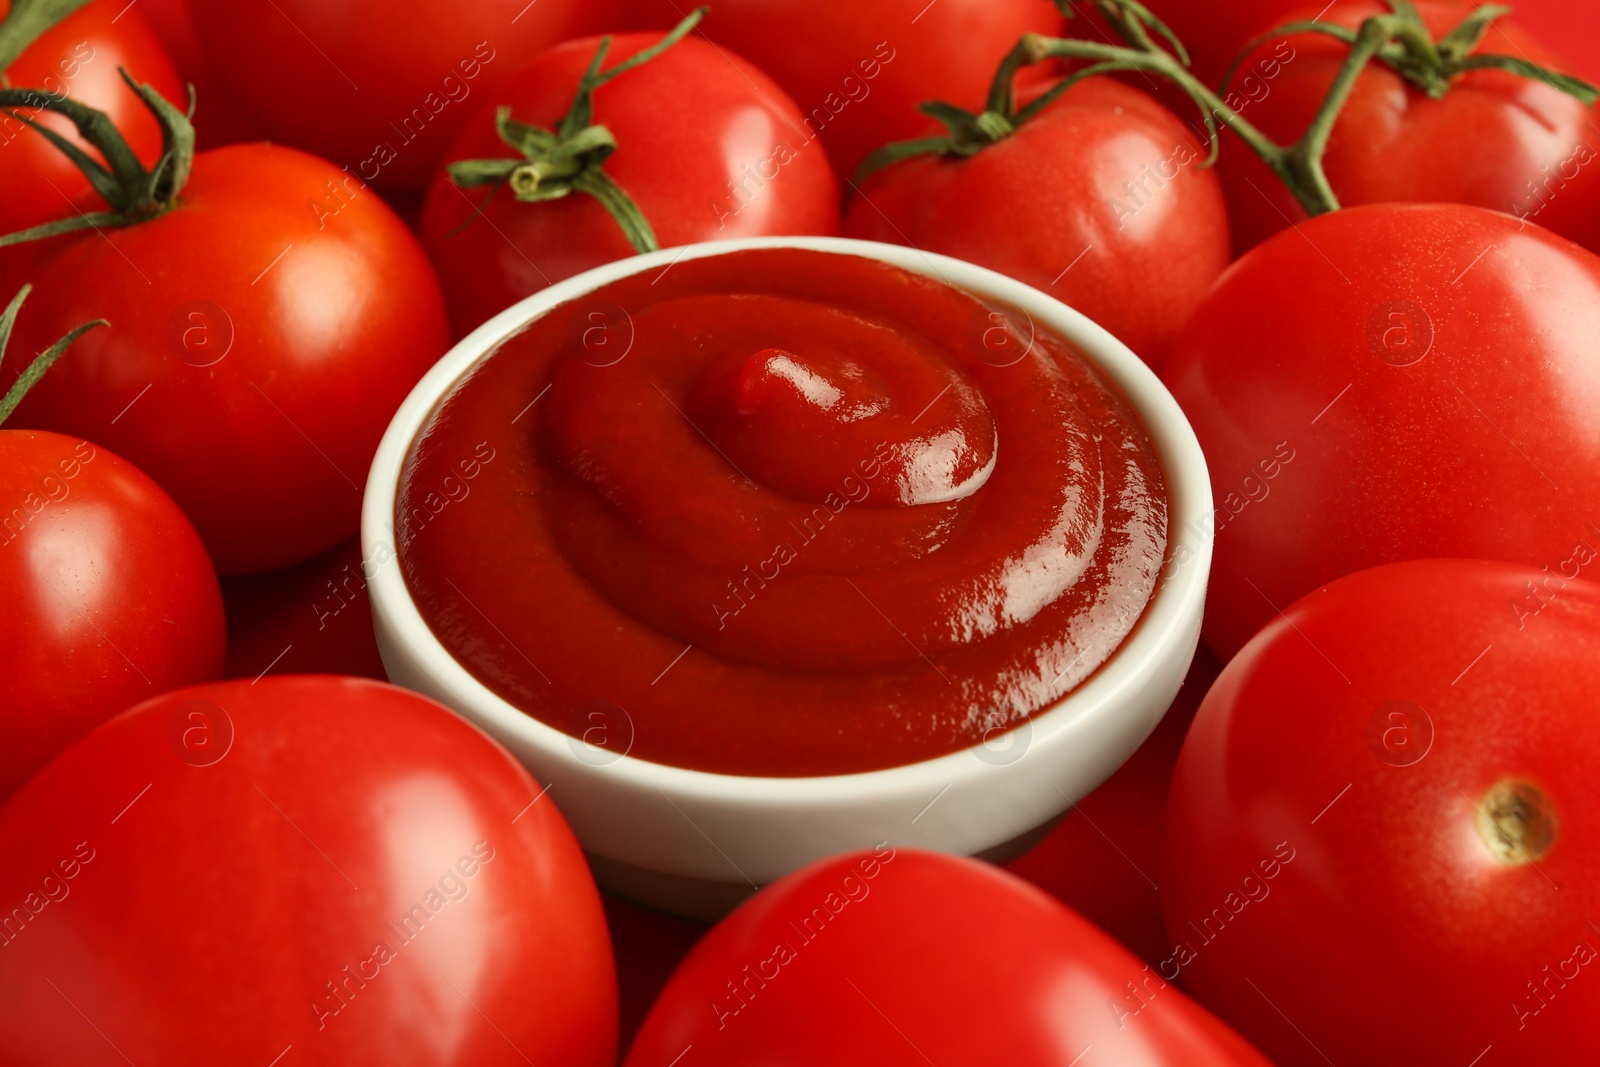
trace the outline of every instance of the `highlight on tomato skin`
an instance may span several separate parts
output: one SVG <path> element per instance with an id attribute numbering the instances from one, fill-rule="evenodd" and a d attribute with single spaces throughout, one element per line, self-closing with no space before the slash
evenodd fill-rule
<path id="1" fill-rule="evenodd" d="M 627 1067 L 665 1066 L 690 1047 L 697 1063 L 729 1066 L 758 1062 L 774 1067 L 837 1063 L 904 1065 L 935 1063 L 1066 1064 L 1091 1049 L 1097 1062 L 1198 1067 L 1266 1067 L 1267 1061 L 1244 1040 L 1097 928 L 1026 882 L 980 861 L 884 845 L 817 862 L 768 886 L 704 936 L 670 979 L 624 1061 Z"/>
<path id="2" fill-rule="evenodd" d="M 5 604 L 5 635 L 0 664 L 0 800 L 12 794 L 51 759 L 96 726 L 139 701 L 174 688 L 210 680 L 222 674 L 225 638 L 222 602 L 214 570 L 197 533 L 170 496 L 128 461 L 89 441 L 53 433 L 6 428 L 0 431 L 0 603 Z"/>
<path id="3" fill-rule="evenodd" d="M 1467 1063 L 1480 1056 L 1513 1066 L 1581 1062 L 1591 1047 L 1600 986 L 1584 979 L 1600 941 L 1591 923 L 1600 905 L 1600 846 L 1593 831 L 1600 795 L 1591 770 L 1600 748 L 1591 696 L 1600 680 L 1600 586 L 1579 574 L 1598 557 L 1591 534 L 1571 561 L 1545 568 L 1469 560 L 1421 560 L 1370 569 L 1341 578 L 1289 606 L 1232 660 L 1204 700 L 1180 757 L 1167 810 L 1160 881 L 1168 930 L 1186 989 L 1283 1065 Z"/>
<path id="4" fill-rule="evenodd" d="M 0 897 L 8 909 L 0 918 L 0 1034 L 9 1064 L 99 1063 L 119 1053 L 135 1063 L 269 1063 L 275 1055 L 315 1064 L 524 1065 L 529 1062 L 605 1067 L 615 1062 L 616 982 L 604 916 L 583 856 L 554 801 L 510 755 L 446 708 L 388 684 L 320 675 L 198 685 L 147 701 L 102 726 L 50 764 L 0 810 Z"/>
<path id="5" fill-rule="evenodd" d="M 184 85 L 165 49 L 138 9 L 113 0 L 92 0 L 38 35 L 3 71 L 4 84 L 33 87 L 71 96 L 107 113 L 125 134 L 134 153 L 147 164 L 153 164 L 162 151 L 161 128 L 125 85 L 118 69 L 126 69 L 171 100 L 184 100 Z M 100 206 L 83 174 L 41 136 L 23 127 L 17 116 L 29 118 L 90 153 L 93 149 L 64 118 L 23 107 L 0 122 L 0 202 L 0 236 L 74 214 L 72 203 L 83 197 Z M 12 0 L 0 0 L 0 17 L 12 14 Z M 0 253 L 1 262 L 15 253 Z"/>

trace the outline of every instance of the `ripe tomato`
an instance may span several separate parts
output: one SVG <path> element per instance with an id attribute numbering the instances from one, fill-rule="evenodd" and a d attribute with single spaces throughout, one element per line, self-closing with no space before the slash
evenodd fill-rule
<path id="1" fill-rule="evenodd" d="M 172 499 L 138 469 L 102 447 L 57 434 L 8 429 L 0 432 L 0 601 L 7 611 L 0 671 L 0 800 L 9 795 L 55 755 L 102 722 L 148 696 L 220 676 L 223 660 L 223 607 L 215 573 L 197 534 Z"/>
<path id="2" fill-rule="evenodd" d="M 1600 251 L 1600 137 L 1594 109 L 1540 80 L 1496 70 L 1473 70 L 1457 77 L 1444 97 L 1432 99 L 1379 62 L 1363 72 L 1334 127 L 1323 162 L 1330 182 L 1343 206 L 1398 201 L 1467 203 L 1509 212 Z M 1242 115 L 1280 143 L 1292 143 L 1308 126 L 1348 54 L 1348 46 L 1323 34 L 1301 34 L 1264 43 L 1246 59 L 1243 70 L 1253 70 L 1286 47 L 1293 51 L 1274 80 L 1263 80 L 1244 104 Z M 1241 142 L 1231 136 L 1223 147 L 1221 169 L 1238 248 L 1245 249 L 1306 216 L 1292 195 Z M 1563 64 L 1511 20 L 1496 20 L 1474 52 L 1505 54 L 1559 71 Z M 1470 16 L 1471 8 L 1437 0 L 1418 0 L 1416 7 L 1436 39 Z M 1326 22 L 1355 28 L 1367 17 L 1388 12 L 1388 5 L 1371 0 L 1336 4 L 1323 15 Z M 1289 14 L 1290 20 L 1314 18 L 1321 3 Z"/>
<path id="3" fill-rule="evenodd" d="M 1149 96 L 1109 78 L 1093 78 L 1080 83 L 1010 135 L 967 158 L 919 156 L 889 166 L 865 179 L 847 212 L 845 230 L 849 236 L 908 245 L 965 259 L 1010 275 L 1055 296 L 1089 316 L 1154 365 L 1161 363 L 1187 318 L 1229 261 L 1229 233 L 1220 185 L 1188 128 Z M 1024 103 L 1039 92 L 1021 94 Z"/>
<path id="4" fill-rule="evenodd" d="M 9 1064 L 257 1063 L 453 1065 L 550 1064 L 599 1067 L 615 1062 L 616 988 L 603 912 L 582 853 L 554 804 L 504 750 L 439 705 L 383 683 L 297 676 L 193 687 L 148 702 L 106 724 L 53 763 L 0 810 L 0 902 L 0 993 L 8 1007 L 0 1023 Z"/>
<path id="5" fill-rule="evenodd" d="M 957 1064 L 1068 1064 L 1092 1046 L 1097 1062 L 1151 1065 L 1266 1065 L 1246 1043 L 1093 926 L 1033 887 L 980 861 L 880 846 L 876 850 L 820 861 L 769 886 L 706 935 L 680 966 L 652 1011 L 625 1061 L 628 1067 L 666 1066 L 692 1046 L 695 1064 L 762 1064 L 766 1067 L 843 1063 L 892 1065 Z"/>
<path id="6" fill-rule="evenodd" d="M 876 0 L 868 4 L 831 0 L 717 0 L 701 29 L 709 39 L 757 64 L 789 92 L 805 117 L 794 135 L 806 140 L 820 138 L 841 178 L 848 178 L 866 154 L 887 143 L 919 135 L 927 121 L 917 107 L 928 100 L 942 99 L 963 107 L 981 105 L 996 65 L 1025 32 L 1059 34 L 1063 20 L 1049 0 Z M 637 24 L 668 26 L 678 18 L 675 0 L 633 0 L 632 17 Z"/>
<path id="7" fill-rule="evenodd" d="M 792 101 L 761 70 L 692 36 L 601 86 L 594 94 L 594 122 L 611 129 L 619 147 L 602 169 L 638 205 L 663 248 L 713 239 L 779 234 L 831 235 L 838 230 L 838 189 L 825 154 L 798 135 L 803 121 Z M 459 188 L 442 168 L 431 183 L 420 230 L 443 284 L 454 328 L 460 335 L 531 292 L 634 251 L 619 224 L 593 196 L 576 194 L 538 203 L 518 202 L 507 188 L 495 188 L 481 219 L 474 217 L 485 191 Z M 573 101 L 574 91 L 595 54 L 599 39 L 588 38 L 565 43 L 538 55 L 489 97 L 447 153 L 446 161 L 513 158 L 518 155 L 495 131 L 495 108 L 508 106 L 514 119 L 554 130 Z M 604 61 L 608 70 L 663 39 L 659 33 L 640 33 L 615 37 Z"/>
<path id="8" fill-rule="evenodd" d="M 278 141 L 305 148 L 336 162 L 361 179 L 385 188 L 422 189 L 431 177 L 442 154 L 477 106 L 467 102 L 489 96 L 531 55 L 558 42 L 612 27 L 619 20 L 620 0 L 461 0 L 446 5 L 420 0 L 233 0 L 191 4 L 195 28 L 206 51 L 227 58 L 219 67 L 237 97 Z"/>
<path id="9" fill-rule="evenodd" d="M 3 73 L 10 85 L 64 94 L 109 114 L 126 136 L 131 148 L 149 166 L 161 151 L 161 133 L 155 120 L 131 92 L 118 72 L 120 66 L 173 101 L 186 100 L 184 86 L 162 46 L 137 12 L 111 0 L 93 0 L 38 37 Z M 0 236 L 74 214 L 73 203 L 90 192 L 89 182 L 63 154 L 13 116 L 0 112 L 0 209 Z M 78 136 L 72 124 L 61 116 L 20 108 L 17 114 L 26 115 L 94 155 L 95 150 Z M 10 12 L 10 0 L 0 0 L 0 15 Z M 12 259 L 16 253 L 0 253 Z"/>
<path id="10" fill-rule="evenodd" d="M 84 320 L 103 315 L 114 324 L 82 339 L 25 400 L 16 422 L 76 434 L 113 448 L 155 478 L 185 509 L 223 573 L 260 571 L 300 561 L 347 538 L 358 525 L 361 486 L 379 439 L 399 401 L 449 344 L 442 301 L 422 248 L 374 193 L 329 164 L 289 148 L 245 144 L 198 154 L 179 207 L 139 225 L 56 237 L 32 250 L 31 277 L 39 291 L 18 329 L 18 343 L 34 351 Z"/>
<path id="11" fill-rule="evenodd" d="M 316 557 L 283 570 L 224 579 L 222 589 L 229 623 L 225 676 L 252 679 L 267 674 L 327 673 L 387 680 L 375 639 L 367 580 L 358 540 L 353 538 Z"/>
<path id="12" fill-rule="evenodd" d="M 1599 968 L 1600 788 L 1593 773 L 1600 746 L 1592 695 L 1600 684 L 1600 586 L 1570 578 L 1600 555 L 1594 534 L 1563 570 L 1469 561 L 1414 561 L 1351 574 L 1292 605 L 1229 664 L 1205 700 L 1185 743 L 1168 806 L 1161 886 L 1173 952 L 1186 987 L 1287 1067 L 1325 1063 L 1542 1065 L 1586 1062 L 1592 1054 L 1600 988 L 1588 971 Z"/>
<path id="13" fill-rule="evenodd" d="M 1218 507 L 1205 637 L 1212 648 L 1227 658 L 1283 606 L 1337 576 L 1382 563 L 1433 556 L 1500 559 L 1555 566 L 1600 518 L 1600 435 L 1592 414 L 1600 400 L 1600 369 L 1592 341 L 1600 329 L 1600 259 L 1538 227 L 1497 212 L 1459 205 L 1393 204 L 1351 208 L 1318 217 L 1257 247 L 1229 269 L 1186 327 L 1163 376 L 1190 419 L 1207 457 Z M 1193 529 L 1176 534 L 1178 549 L 1212 531 Z"/>

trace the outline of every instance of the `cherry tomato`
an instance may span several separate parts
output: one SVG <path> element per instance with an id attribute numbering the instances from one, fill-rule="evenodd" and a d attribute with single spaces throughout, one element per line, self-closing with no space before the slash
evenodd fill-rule
<path id="1" fill-rule="evenodd" d="M 0 800 L 9 795 L 54 756 L 103 721 L 151 695 L 220 676 L 223 660 L 223 608 L 215 573 L 197 534 L 172 499 L 138 469 L 102 447 L 57 434 L 8 429 L 0 432 L 0 599 L 7 617 L 0 669 L 0 714 L 5 740 L 0 746 Z"/>
<path id="2" fill-rule="evenodd" d="M 1329 181 L 1343 206 L 1396 201 L 1469 203 L 1511 213 L 1600 251 L 1600 136 L 1594 109 L 1536 78 L 1495 70 L 1474 70 L 1457 77 L 1446 94 L 1433 100 L 1381 63 L 1373 63 L 1360 77 L 1333 130 L 1324 162 Z M 1241 88 L 1243 116 L 1281 144 L 1295 141 L 1308 126 L 1348 54 L 1349 46 L 1319 33 L 1268 41 L 1250 54 L 1242 68 L 1255 80 Z M 1293 197 L 1243 143 L 1231 137 L 1224 143 L 1220 168 L 1239 249 L 1245 249 L 1306 216 Z M 1496 20 L 1474 52 L 1504 54 L 1559 71 L 1564 65 L 1510 19 Z M 1418 0 L 1416 7 L 1435 38 L 1443 35 L 1471 15 L 1471 8 L 1436 0 Z M 1335 5 L 1323 15 L 1327 23 L 1355 28 L 1367 17 L 1388 12 L 1388 4 L 1366 0 Z M 1289 13 L 1288 20 L 1313 19 L 1322 4 Z"/>
<path id="3" fill-rule="evenodd" d="M 375 639 L 365 569 L 358 540 L 353 538 L 312 559 L 279 571 L 228 578 L 221 584 L 228 617 L 226 676 L 254 679 L 265 674 L 327 673 L 387 680 Z"/>
<path id="4" fill-rule="evenodd" d="M 1468 206 L 1396 204 L 1351 208 L 1321 216 L 1262 244 L 1232 266 L 1194 314 L 1163 375 L 1186 412 L 1208 458 L 1217 508 L 1205 638 L 1227 658 L 1287 603 L 1342 574 L 1387 562 L 1436 556 L 1512 560 L 1538 566 L 1560 562 L 1600 515 L 1600 438 L 1593 415 L 1600 393 L 1592 340 L 1600 329 L 1600 259 L 1539 227 L 1496 212 Z M 1210 529 L 1175 533 L 1176 551 L 1212 536 Z"/>
<path id="5" fill-rule="evenodd" d="M 1412 561 L 1348 575 L 1292 605 L 1231 662 L 1206 698 L 1185 743 L 1168 807 L 1161 888 L 1174 959 L 1186 988 L 1259 1044 L 1280 1065 L 1546 1064 L 1584 1062 L 1591 1058 L 1600 991 L 1587 972 L 1599 967 L 1600 791 L 1592 769 L 1600 754 L 1600 723 L 1592 709 L 1600 677 L 1600 586 L 1573 577 L 1600 558 L 1600 536 L 1590 534 L 1565 562 L 1546 570 L 1476 561 Z"/>
<path id="6" fill-rule="evenodd" d="M 654 1007 L 626 1060 L 628 1067 L 666 1065 L 692 1046 L 696 1064 L 762 1064 L 766 1067 L 843 1063 L 891 1065 L 960 1064 L 1067 1064 L 1093 1047 L 1096 1062 L 1150 1065 L 1266 1065 L 1246 1043 L 1104 934 L 1038 890 L 983 862 L 880 845 L 877 849 L 818 862 L 771 885 L 711 931 L 687 957 Z"/>
<path id="7" fill-rule="evenodd" d="M 331 4 L 321 0 L 232 0 L 190 4 L 201 45 L 211 54 L 227 58 L 218 67 L 235 94 L 277 140 L 321 154 L 367 182 L 386 188 L 421 189 L 429 181 L 443 152 L 483 98 L 492 94 L 526 58 L 559 41 L 611 28 L 620 20 L 620 0 L 464 0 L 447 4 L 416 0 L 353 0 Z"/>
<path id="8" fill-rule="evenodd" d="M 803 137 L 803 120 L 792 101 L 761 70 L 692 36 L 601 86 L 594 94 L 594 122 L 611 130 L 619 146 L 602 169 L 639 207 L 663 248 L 714 239 L 776 234 L 834 234 L 838 228 L 838 188 L 824 152 Z M 579 194 L 537 203 L 519 202 L 506 187 L 495 188 L 481 218 L 473 217 L 486 191 L 459 188 L 442 169 L 435 177 L 424 206 L 421 233 L 444 286 L 455 330 L 462 334 L 519 299 L 554 282 L 634 252 L 623 230 L 596 198 Z M 513 158 L 517 155 L 495 132 L 495 109 L 507 105 L 514 119 L 554 130 L 571 105 L 576 86 L 595 54 L 599 39 L 588 38 L 565 43 L 535 57 L 489 97 L 447 153 L 446 160 Z M 662 39 L 659 33 L 616 36 L 604 60 L 608 70 Z"/>
<path id="9" fill-rule="evenodd" d="M 286 566 L 330 547 L 355 532 L 366 471 L 389 417 L 414 383 L 449 345 L 438 285 L 415 238 L 373 192 L 325 162 L 288 148 L 245 144 L 198 154 L 179 208 L 137 225 L 54 238 L 31 254 L 36 296 L 18 328 L 18 344 L 36 351 L 82 321 L 102 315 L 114 324 L 82 339 L 25 400 L 16 423 L 79 434 L 124 454 L 172 494 L 195 524 L 221 572 L 242 573 Z"/>
<path id="10" fill-rule="evenodd" d="M 137 12 L 114 0 L 96 0 L 67 16 L 35 40 L 3 73 L 10 85 L 64 94 L 107 113 L 124 133 L 133 151 L 149 166 L 160 154 L 162 142 L 158 125 L 117 72 L 120 66 L 173 101 L 186 101 L 184 85 L 158 40 Z M 73 203 L 90 192 L 88 180 L 65 156 L 14 116 L 0 114 L 0 211 L 0 234 L 8 234 L 74 214 Z M 54 131 L 94 156 L 96 151 L 79 137 L 71 123 L 58 115 L 18 108 L 19 113 Z M 9 11 L 10 0 L 0 0 L 0 16 Z M 97 197 L 89 210 L 104 209 Z"/>
<path id="11" fill-rule="evenodd" d="M 146 702 L 97 730 L 50 765 L 0 811 L 0 899 L 7 910 L 0 922 L 0 1030 L 9 1064 L 258 1063 L 445 1065 L 610 1065 L 615 1053 L 616 989 L 603 913 L 581 851 L 556 806 L 502 748 L 437 704 L 385 684 L 321 676 L 195 686 Z"/>
<path id="12" fill-rule="evenodd" d="M 919 156 L 889 166 L 867 178 L 849 207 L 844 231 L 850 236 L 908 245 L 961 258 L 998 270 L 1055 296 L 1094 319 L 1152 364 L 1161 363 L 1185 321 L 1229 261 L 1229 234 L 1220 185 L 1188 128 L 1149 96 L 1107 77 L 1081 82 L 1016 132 L 966 158 Z"/>
<path id="13" fill-rule="evenodd" d="M 866 154 L 889 142 L 919 136 L 927 120 L 917 107 L 936 98 L 964 107 L 981 105 L 997 64 L 1025 32 L 1059 34 L 1063 21 L 1050 0 L 878 0 L 866 4 L 839 0 L 717 0 L 701 29 L 710 40 L 749 60 L 771 75 L 794 99 L 804 116 L 798 137 L 820 138 L 841 178 L 848 178 Z M 633 0 L 632 16 L 637 24 L 667 26 L 680 17 L 673 0 Z"/>

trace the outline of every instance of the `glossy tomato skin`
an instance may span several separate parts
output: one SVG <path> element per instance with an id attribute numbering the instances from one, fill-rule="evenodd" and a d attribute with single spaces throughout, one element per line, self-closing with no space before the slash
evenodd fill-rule
<path id="1" fill-rule="evenodd" d="M 1592 771 L 1600 746 L 1592 696 L 1600 679 L 1600 585 L 1510 564 L 1467 561 L 1414 561 L 1351 574 L 1292 605 L 1231 662 L 1207 696 L 1184 745 L 1168 806 L 1161 887 L 1174 954 L 1185 954 L 1183 985 L 1285 1067 L 1330 1063 L 1397 1065 L 1491 1062 L 1520 1066 L 1586 1062 L 1592 1054 L 1600 984 L 1584 980 L 1600 945 L 1592 920 L 1600 906 L 1600 790 Z M 1520 783 L 1529 832 L 1516 853 L 1484 836 L 1486 816 L 1502 815 L 1515 827 L 1515 809 L 1489 799 L 1505 781 Z M 1600 537 L 1589 536 L 1585 558 L 1594 561 Z"/>
<path id="2" fill-rule="evenodd" d="M 5 604 L 4 651 L 0 658 L 0 800 L 11 794 L 53 757 L 102 722 L 138 702 L 171 689 L 213 679 L 221 674 L 224 644 L 223 607 L 215 573 L 197 534 L 172 499 L 139 470 L 101 446 L 53 433 L 0 430 L 0 603 Z"/>
<path id="3" fill-rule="evenodd" d="M 0 980 L 8 1010 L 0 1019 L 8 1062 L 18 1064 L 153 1062 L 180 1064 L 267 1062 L 284 1053 L 308 1064 L 563 1064 L 598 1067 L 614 1062 L 615 982 L 601 904 L 579 848 L 554 804 L 505 751 L 439 705 L 385 684 L 327 677 L 292 677 L 190 688 L 144 703 L 67 751 L 0 811 L 3 899 L 26 910 L 4 933 Z"/>
<path id="4" fill-rule="evenodd" d="M 1379 63 L 1362 74 L 1334 128 L 1324 163 L 1330 183 L 1344 206 L 1397 201 L 1466 203 L 1509 212 L 1600 251 L 1600 142 L 1595 110 L 1539 80 L 1496 70 L 1472 71 L 1457 78 L 1444 96 L 1434 101 Z M 1286 39 L 1294 54 L 1273 81 L 1261 81 L 1256 100 L 1247 99 L 1242 114 L 1275 140 L 1288 144 L 1300 136 L 1315 114 L 1349 51 L 1347 46 L 1325 35 L 1301 34 Z M 1220 166 L 1238 248 L 1244 250 L 1306 216 L 1291 194 L 1241 141 L 1228 137 Z M 1499 19 L 1486 35 L 1476 51 L 1509 55 L 1563 71 L 1567 66 L 1509 19 Z M 1472 8 L 1437 0 L 1421 0 L 1415 5 L 1436 38 L 1469 17 Z M 1368 0 L 1335 5 L 1325 16 L 1328 22 L 1356 28 L 1367 17 L 1389 11 L 1386 4 Z M 1243 69 L 1253 70 L 1285 44 L 1274 38 L 1250 54 Z M 1288 19 L 1312 19 L 1322 4 L 1290 12 Z"/>
<path id="5" fill-rule="evenodd" d="M 639 205 L 663 248 L 708 240 L 764 235 L 832 235 L 838 230 L 838 187 L 823 149 L 806 138 L 796 106 L 773 81 L 755 67 L 692 36 L 595 91 L 594 122 L 610 128 L 620 147 L 604 164 L 605 171 Z M 457 188 L 442 168 L 435 176 L 424 207 L 420 231 L 444 285 L 455 331 L 462 334 L 522 297 L 592 267 L 629 256 L 634 251 L 615 220 L 594 198 L 578 193 L 542 203 L 518 203 L 507 188 L 496 189 L 481 219 L 472 217 L 487 190 Z M 576 85 L 599 45 L 596 37 L 564 43 L 534 58 L 483 104 L 446 156 L 447 160 L 512 158 L 516 154 L 494 131 L 495 108 L 508 105 L 517 119 L 554 129 L 569 108 Z M 662 39 L 657 32 L 616 36 L 606 58 L 607 69 Z"/>
<path id="6" fill-rule="evenodd" d="M 449 345 L 442 300 L 421 246 L 377 196 L 325 162 L 288 148 L 243 144 L 199 154 L 179 208 L 137 226 L 58 238 L 36 250 L 27 276 L 38 287 L 18 330 L 18 345 L 35 352 L 84 320 L 104 316 L 113 324 L 80 340 L 25 399 L 17 423 L 83 435 L 125 454 L 172 494 L 195 524 L 222 573 L 245 573 L 289 565 L 330 547 L 355 531 L 366 472 L 389 417 L 414 383 Z"/>
<path id="7" fill-rule="evenodd" d="M 919 156 L 872 174 L 849 205 L 845 229 L 848 236 L 909 245 L 962 258 L 1015 277 L 1086 313 L 1153 365 L 1162 362 L 1188 316 L 1229 262 L 1228 226 L 1220 185 L 1188 128 L 1149 96 L 1106 77 L 1079 83 L 1042 114 L 1005 139 L 966 159 Z"/>
<path id="8" fill-rule="evenodd" d="M 535 7 L 524 0 L 465 0 L 444 5 L 421 0 L 357 0 L 332 4 L 319 0 L 231 0 L 190 4 L 195 29 L 206 52 L 227 58 L 219 69 L 236 96 L 278 141 L 313 151 L 384 189 L 420 190 L 426 186 L 447 146 L 476 108 L 528 57 L 562 40 L 616 28 L 621 0 L 541 0 Z"/>
<path id="9" fill-rule="evenodd" d="M 1537 226 L 1474 206 L 1401 204 L 1356 207 L 1325 215 L 1268 240 L 1233 265 L 1195 312 L 1162 375 L 1193 425 L 1208 460 L 1218 512 L 1204 639 L 1228 658 L 1281 607 L 1344 573 L 1403 559 L 1442 556 L 1515 560 L 1537 566 L 1558 565 L 1600 519 L 1600 437 L 1593 416 L 1600 392 L 1592 339 L 1600 329 L 1600 259 Z M 1190 530 L 1188 539 L 1211 537 L 1207 530 Z"/>
<path id="10" fill-rule="evenodd" d="M 1025 32 L 1060 34 L 1063 20 L 1049 0 L 879 0 L 867 4 L 836 0 L 724 0 L 714 4 L 701 29 L 707 38 L 749 60 L 772 76 L 793 98 L 805 116 L 805 134 L 819 135 L 841 179 L 848 179 L 865 155 L 888 142 L 918 136 L 927 122 L 918 105 L 937 98 L 965 107 L 981 107 L 999 62 Z M 632 18 L 643 25 L 670 25 L 677 17 L 674 0 L 632 0 Z"/>
<path id="11" fill-rule="evenodd" d="M 158 39 L 137 12 L 110 0 L 94 0 L 37 38 L 4 73 L 10 85 L 64 94 L 108 114 L 139 158 L 149 165 L 159 156 L 162 142 L 157 122 L 117 73 L 120 66 L 180 106 L 187 99 L 184 85 Z M 91 190 L 87 179 L 60 151 L 13 116 L 0 115 L 0 208 L 0 234 L 7 234 L 74 214 L 73 203 Z M 87 151 L 94 152 L 65 117 L 26 109 L 19 112 L 60 134 Z M 9 10 L 9 0 L 0 0 L 0 16 Z M 92 210 L 105 210 L 105 205 L 95 197 Z"/>
<path id="12" fill-rule="evenodd" d="M 771 885 L 707 934 L 674 974 L 628 1055 L 627 1067 L 665 1066 L 692 1044 L 696 1061 L 710 1065 L 762 1063 L 765 1067 L 827 1063 L 897 1065 L 940 1063 L 1066 1064 L 1091 1044 L 1106 1062 L 1140 1067 L 1266 1064 L 1251 1047 L 1101 932 L 1035 888 L 980 861 L 885 846 L 818 862 Z"/>

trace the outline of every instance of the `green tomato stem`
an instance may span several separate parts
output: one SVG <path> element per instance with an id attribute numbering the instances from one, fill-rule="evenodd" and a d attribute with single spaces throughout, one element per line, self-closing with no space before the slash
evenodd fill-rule
<path id="1" fill-rule="evenodd" d="M 110 325 L 105 319 L 99 319 L 79 326 L 35 358 L 0 399 L 0 425 L 7 420 L 27 393 L 78 339 L 93 329 Z M 24 285 L 0 315 L 0 361 L 4 358 L 16 320 L 22 306 L 32 289 L 31 285 Z"/>
<path id="2" fill-rule="evenodd" d="M 64 18 L 85 5 L 89 0 L 13 0 L 6 16 L 0 23 L 0 85 L 10 86 L 3 74 L 19 56 L 41 36 Z"/>
<path id="3" fill-rule="evenodd" d="M 593 97 L 596 90 L 616 77 L 655 58 L 691 32 L 709 9 L 703 6 L 690 13 L 658 42 L 608 69 L 602 69 L 612 38 L 603 37 L 578 85 L 572 104 L 555 131 L 512 119 L 509 107 L 497 111 L 496 129 L 502 141 L 522 154 L 521 159 L 481 159 L 457 161 L 446 168 L 450 180 L 460 188 L 491 186 L 489 198 L 504 184 L 519 203 L 536 203 L 562 198 L 573 192 L 586 193 L 607 209 L 638 254 L 658 250 L 659 244 L 650 223 L 636 203 L 601 167 L 619 147 L 609 128 L 593 123 Z M 487 198 L 460 229 L 471 223 L 489 202 Z"/>

